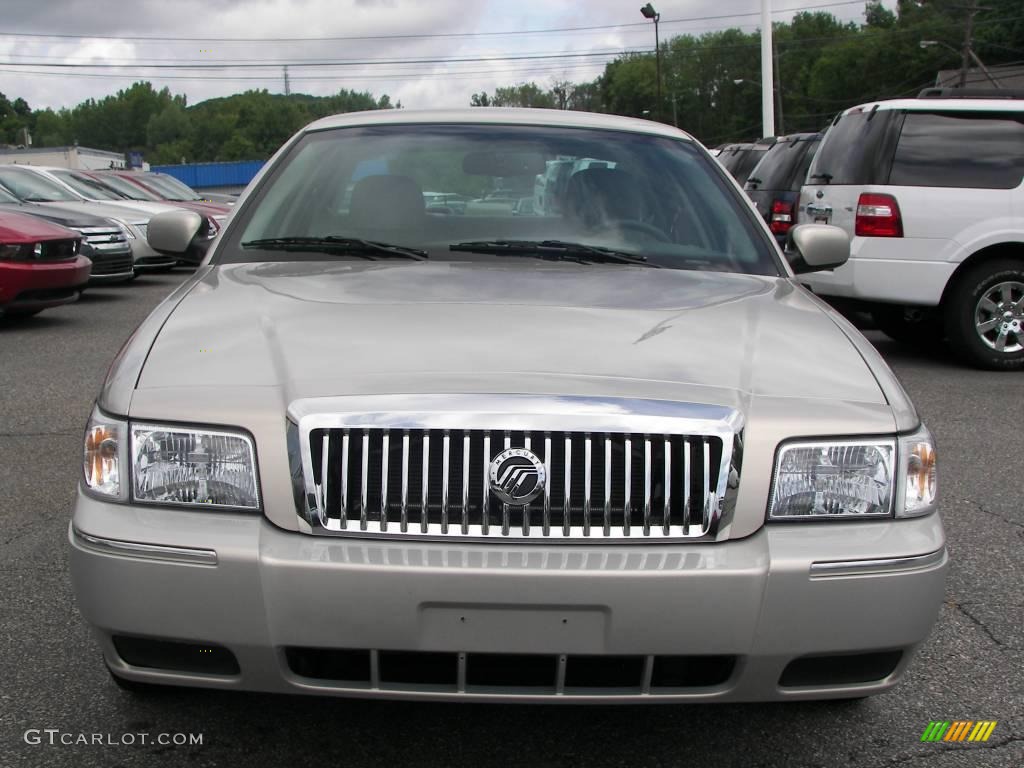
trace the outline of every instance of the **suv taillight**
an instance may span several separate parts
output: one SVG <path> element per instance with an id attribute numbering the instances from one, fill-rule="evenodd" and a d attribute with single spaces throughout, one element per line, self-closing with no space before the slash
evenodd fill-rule
<path id="1" fill-rule="evenodd" d="M 793 226 L 795 215 L 795 207 L 794 203 L 781 200 L 774 200 L 772 204 L 769 225 L 770 230 L 775 234 L 783 235 L 788 233 L 789 229 Z"/>
<path id="2" fill-rule="evenodd" d="M 903 237 L 901 214 L 896 200 L 892 195 L 872 193 L 862 193 L 858 200 L 855 223 L 855 235 L 869 237 Z"/>

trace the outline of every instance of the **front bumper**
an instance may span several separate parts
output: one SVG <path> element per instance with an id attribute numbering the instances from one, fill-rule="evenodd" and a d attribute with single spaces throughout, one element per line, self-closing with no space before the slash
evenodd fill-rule
<path id="1" fill-rule="evenodd" d="M 62 305 L 76 300 L 81 290 L 89 279 L 92 263 L 88 258 L 80 255 L 73 260 L 57 262 L 3 262 L 0 266 L 0 312 L 18 313 Z"/>
<path id="2" fill-rule="evenodd" d="M 259 517 L 105 504 L 80 494 L 70 532 L 72 574 L 80 611 L 95 630 L 108 665 L 118 676 L 140 681 L 274 692 L 442 700 L 621 702 L 684 701 L 754 701 L 863 696 L 894 686 L 934 623 L 943 595 L 947 563 L 943 530 L 937 514 L 915 520 L 771 525 L 744 539 L 719 544 L 579 546 L 414 543 L 319 537 L 283 531 Z M 115 636 L 221 646 L 237 659 L 238 673 L 213 674 L 126 663 L 115 647 Z M 889 653 L 897 662 L 877 679 L 780 685 L 780 678 L 793 660 L 809 656 L 845 655 Z M 473 686 L 465 667 L 490 654 L 552 658 L 558 673 L 548 684 Z M 657 688 L 649 684 L 662 657 L 733 659 L 726 677 L 709 685 Z M 355 650 L 367 654 L 369 678 L 359 683 L 304 670 L 293 662 L 295 649 Z M 572 687 L 575 659 L 610 660 L 637 660 L 642 677 L 613 687 Z M 452 657 L 451 681 L 406 676 L 385 680 L 379 660 L 401 651 L 402 664 Z"/>

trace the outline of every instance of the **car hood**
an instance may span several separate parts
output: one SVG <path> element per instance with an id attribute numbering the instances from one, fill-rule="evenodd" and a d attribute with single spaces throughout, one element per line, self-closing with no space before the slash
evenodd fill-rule
<path id="1" fill-rule="evenodd" d="M 170 315 L 150 349 L 137 389 L 276 387 L 284 403 L 299 397 L 392 392 L 396 393 L 484 391 L 523 392 L 556 388 L 563 393 L 622 393 L 633 382 L 655 383 L 662 393 L 684 385 L 688 399 L 721 400 L 720 392 L 879 404 L 887 403 L 874 375 L 848 337 L 814 299 L 786 278 L 612 265 L 549 264 L 526 258 L 467 262 L 299 261 L 217 266 L 203 273 Z"/>
<path id="2" fill-rule="evenodd" d="M 134 200 L 129 204 L 107 201 L 82 201 L 72 202 L 67 201 L 39 203 L 56 209 L 105 217 L 112 217 L 134 224 L 147 222 L 154 214 L 177 210 L 172 206 L 159 203 L 150 203 L 142 202 L 137 205 Z"/>
<path id="3" fill-rule="evenodd" d="M 74 229 L 86 227 L 93 227 L 110 226 L 109 220 L 98 216 L 59 209 L 47 204 L 21 203 L 0 203 L 0 211 L 25 214 L 52 222 Z"/>

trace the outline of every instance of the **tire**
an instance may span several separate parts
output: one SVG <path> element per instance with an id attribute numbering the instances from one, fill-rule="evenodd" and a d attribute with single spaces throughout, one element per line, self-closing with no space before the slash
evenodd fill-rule
<path id="1" fill-rule="evenodd" d="M 876 327 L 892 339 L 903 344 L 919 347 L 935 348 L 941 345 L 944 339 L 944 329 L 940 314 L 936 309 L 897 305 L 877 305 L 872 310 L 871 315 Z"/>
<path id="2" fill-rule="evenodd" d="M 945 327 L 952 348 L 966 362 L 977 367 L 994 370 L 1024 370 L 1024 259 L 1002 258 L 983 263 L 967 270 L 952 287 L 945 303 Z"/>

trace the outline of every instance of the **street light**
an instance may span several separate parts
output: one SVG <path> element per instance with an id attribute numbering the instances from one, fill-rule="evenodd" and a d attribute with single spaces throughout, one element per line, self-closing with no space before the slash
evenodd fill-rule
<path id="1" fill-rule="evenodd" d="M 656 56 L 657 101 L 656 107 L 656 113 L 660 116 L 662 101 L 662 92 L 660 66 L 660 48 L 658 26 L 660 19 L 660 14 L 654 8 L 652 4 L 649 2 L 640 9 L 644 18 L 653 20 L 655 28 Z"/>

